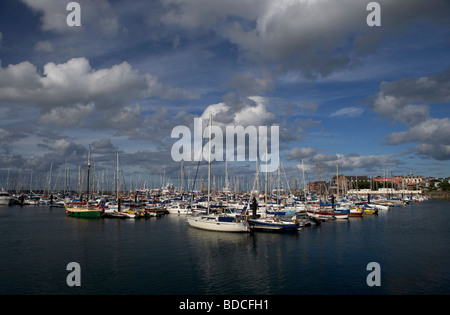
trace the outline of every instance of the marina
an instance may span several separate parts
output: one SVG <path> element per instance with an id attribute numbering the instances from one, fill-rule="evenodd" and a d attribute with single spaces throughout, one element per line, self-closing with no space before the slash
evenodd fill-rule
<path id="1" fill-rule="evenodd" d="M 358 301 L 353 296 L 368 296 L 360 305 L 386 309 L 387 303 L 381 303 L 380 295 L 450 295 L 450 0 L 421 1 L 318 1 L 296 0 L 263 1 L 113 0 L 89 1 L 23 0 L 0 2 L 0 292 L 9 303 L 12 296 L 68 295 L 72 305 L 86 308 L 79 297 L 93 296 L 97 305 L 107 305 L 97 296 L 112 295 L 111 308 L 130 301 L 166 311 L 258 310 L 257 306 L 276 313 L 323 311 L 324 302 L 336 313 L 342 306 L 360 311 L 344 299 Z M 281 297 L 277 305 L 272 297 Z"/>

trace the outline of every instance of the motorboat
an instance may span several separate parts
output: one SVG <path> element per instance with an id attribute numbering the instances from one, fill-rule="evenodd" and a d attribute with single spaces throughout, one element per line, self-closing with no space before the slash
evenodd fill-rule
<path id="1" fill-rule="evenodd" d="M 12 200 L 13 200 L 10 194 L 6 191 L 2 189 L 0 192 L 0 205 L 7 205 L 11 204 Z"/>
<path id="2" fill-rule="evenodd" d="M 169 214 L 191 214 L 192 212 L 191 206 L 189 204 L 179 203 L 174 203 L 166 208 L 166 209 Z"/>

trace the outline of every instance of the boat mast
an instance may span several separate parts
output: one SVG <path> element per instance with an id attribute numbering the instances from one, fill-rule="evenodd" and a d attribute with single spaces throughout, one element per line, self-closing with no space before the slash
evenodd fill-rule
<path id="1" fill-rule="evenodd" d="M 65 163 L 64 176 L 65 176 L 64 181 L 63 194 L 64 198 L 66 195 L 67 179 L 67 159 L 66 157 Z"/>
<path id="2" fill-rule="evenodd" d="M 228 177 L 227 164 L 227 160 L 225 156 L 225 186 L 227 194 L 228 194 L 228 185 L 229 187 L 228 181 Z"/>
<path id="3" fill-rule="evenodd" d="M 278 185 L 277 202 L 279 208 L 281 205 L 280 197 L 281 195 L 281 184 L 280 167 L 280 162 L 279 160 L 278 171 Z"/>
<path id="4" fill-rule="evenodd" d="M 323 196 L 322 195 L 322 189 L 321 172 L 321 159 L 319 158 L 318 172 L 319 188 L 319 194 L 321 200 Z"/>
<path id="5" fill-rule="evenodd" d="M 267 142 L 266 144 L 266 154 L 265 152 L 266 158 L 266 175 L 265 192 L 265 214 L 267 211 L 267 202 L 268 184 L 268 151 Z"/>
<path id="6" fill-rule="evenodd" d="M 259 171 L 258 158 L 256 158 L 256 182 L 254 186 L 256 186 L 256 189 L 255 190 L 258 195 L 259 193 Z M 253 194 L 253 191 L 252 192 Z"/>
<path id="7" fill-rule="evenodd" d="M 303 158 L 302 161 L 302 172 L 303 188 L 303 192 L 305 196 L 305 202 L 306 200 L 306 185 L 305 178 L 304 167 Z"/>
<path id="8" fill-rule="evenodd" d="M 89 200 L 89 192 L 90 194 L 89 187 L 90 183 L 89 182 L 90 176 L 90 172 L 91 160 L 90 162 L 91 154 L 91 147 L 89 144 L 88 157 L 88 165 L 87 182 L 87 194 L 86 199 L 88 204 Z"/>
<path id="9" fill-rule="evenodd" d="M 50 169 L 48 184 L 48 195 L 50 195 L 51 186 L 52 170 L 52 164 L 51 162 Z"/>
<path id="10" fill-rule="evenodd" d="M 337 195 L 337 199 L 339 199 L 339 176 L 338 167 L 338 163 L 336 163 L 337 169 L 336 179 L 337 183 L 337 191 L 336 189 L 337 193 L 336 193 Z"/>
<path id="11" fill-rule="evenodd" d="M 180 178 L 180 182 L 181 180 L 180 187 L 181 193 L 183 196 L 184 188 L 184 173 L 183 164 L 183 160 L 181 160 L 181 162 L 180 169 L 181 167 L 180 173 L 181 171 Z"/>
<path id="12" fill-rule="evenodd" d="M 80 201 L 82 201 L 82 183 L 81 170 L 81 166 L 79 163 L 78 174 L 78 187 L 77 187 L 79 194 Z"/>
<path id="13" fill-rule="evenodd" d="M 211 166 L 211 146 L 212 128 L 212 115 L 210 112 L 209 127 L 209 145 L 208 164 L 208 192 L 207 211 L 207 215 L 209 215 L 210 209 L 210 184 Z"/>
<path id="14" fill-rule="evenodd" d="M 31 168 L 30 175 L 30 186 L 29 191 L 30 189 L 30 198 L 32 194 L 32 182 L 33 168 Z"/>

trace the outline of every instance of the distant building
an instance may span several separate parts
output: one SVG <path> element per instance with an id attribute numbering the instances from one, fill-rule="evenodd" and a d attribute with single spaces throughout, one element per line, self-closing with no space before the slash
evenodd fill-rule
<path id="1" fill-rule="evenodd" d="M 307 186 L 307 190 L 313 192 L 320 192 L 320 190 L 323 192 L 327 191 L 328 187 L 328 184 L 324 181 L 318 181 L 314 182 L 309 182 Z"/>
<path id="2" fill-rule="evenodd" d="M 374 181 L 381 183 L 390 183 L 394 184 L 401 185 L 403 181 L 403 176 L 395 176 L 391 177 L 376 177 L 375 176 Z"/>
<path id="3" fill-rule="evenodd" d="M 329 189 L 331 193 L 335 194 L 337 191 L 337 190 L 339 186 L 339 191 L 341 194 L 346 192 L 348 189 L 348 181 L 345 175 L 342 174 L 338 176 L 338 180 L 336 182 L 336 175 L 334 175 L 331 179 L 330 185 Z"/>
<path id="4" fill-rule="evenodd" d="M 423 177 L 410 174 L 412 175 L 408 175 L 403 178 L 405 186 L 413 186 L 422 185 L 423 183 Z"/>
<path id="5" fill-rule="evenodd" d="M 336 182 L 336 174 L 331 178 L 330 182 L 329 193 L 336 194 L 338 188 L 340 193 L 340 194 L 344 194 L 349 190 L 353 189 L 357 189 L 368 188 L 372 179 L 365 175 L 354 175 L 346 176 L 342 174 L 338 176 L 338 180 Z"/>
<path id="6" fill-rule="evenodd" d="M 349 175 L 351 176 L 346 176 L 347 181 L 350 182 L 364 181 L 368 181 L 370 180 L 368 176 L 364 175 Z"/>

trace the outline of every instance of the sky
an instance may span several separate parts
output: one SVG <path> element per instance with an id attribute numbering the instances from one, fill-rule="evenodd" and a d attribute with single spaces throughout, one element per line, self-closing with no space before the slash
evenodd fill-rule
<path id="1" fill-rule="evenodd" d="M 89 146 L 97 172 L 114 173 L 118 152 L 121 170 L 136 181 L 153 176 L 175 181 L 180 177 L 180 163 L 173 160 L 170 149 L 178 139 L 171 137 L 172 129 L 181 125 L 193 129 L 194 118 L 207 118 L 210 112 L 216 126 L 279 126 L 280 159 L 284 176 L 299 178 L 305 173 L 308 180 L 316 180 L 319 161 L 323 180 L 337 173 L 352 175 L 384 176 L 386 170 L 392 175 L 450 176 L 450 2 L 446 0 L 379 0 L 381 26 L 368 26 L 368 0 L 185 0 L 133 1 L 115 0 L 77 1 L 81 9 L 81 26 L 69 26 L 67 4 L 71 1 L 51 0 L 12 0 L 0 2 L 0 184 L 4 187 L 8 176 L 47 178 L 51 168 L 54 177 L 70 168 L 74 177 L 79 167 L 86 168 Z M 255 162 L 228 161 L 228 176 L 255 176 Z M 187 162 L 183 164 L 185 176 L 194 176 L 199 163 Z M 224 161 L 212 164 L 214 176 L 224 177 Z M 200 165 L 202 175 L 206 167 Z"/>

